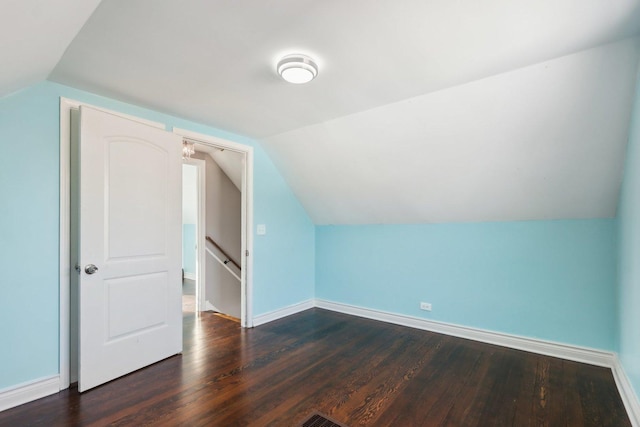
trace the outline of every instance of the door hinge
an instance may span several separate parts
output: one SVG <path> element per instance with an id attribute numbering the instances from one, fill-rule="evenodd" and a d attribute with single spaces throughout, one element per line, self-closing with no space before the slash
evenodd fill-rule
<path id="1" fill-rule="evenodd" d="M 248 258 L 249 254 L 249 252 L 250 251 L 246 250 L 245 254 Z"/>

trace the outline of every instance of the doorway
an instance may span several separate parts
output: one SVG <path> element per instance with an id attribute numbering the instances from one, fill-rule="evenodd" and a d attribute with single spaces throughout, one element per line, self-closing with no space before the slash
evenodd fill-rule
<path id="1" fill-rule="evenodd" d="M 192 154 L 189 161 L 201 163 L 204 176 L 201 195 L 202 218 L 197 237 L 202 240 L 198 243 L 199 275 L 203 278 L 194 286 L 198 293 L 199 311 L 212 311 L 240 322 L 243 315 L 242 311 L 243 299 L 242 291 L 244 279 L 242 264 L 243 252 L 243 201 L 246 195 L 246 189 L 242 186 L 246 179 L 246 154 L 215 141 L 205 141 L 190 134 L 183 142 L 189 146 L 193 145 Z M 189 312 L 193 282 L 189 273 L 193 266 L 189 266 L 190 258 L 194 246 L 191 242 L 193 216 L 186 205 L 183 214 L 185 247 L 184 252 L 185 276 L 184 284 L 185 316 Z M 185 164 L 183 186 L 184 203 L 194 207 L 193 202 L 189 202 L 191 191 L 188 182 L 193 172 L 189 170 L 189 165 Z"/>
<path id="2" fill-rule="evenodd" d="M 67 99 L 61 97 L 60 102 L 60 338 L 60 390 L 68 388 L 71 381 L 76 375 L 70 361 L 72 355 L 77 354 L 78 341 L 70 339 L 72 335 L 77 336 L 77 324 L 72 323 L 77 305 L 70 302 L 72 290 L 71 279 L 75 273 L 75 261 L 71 256 L 71 240 L 77 237 L 70 234 L 73 227 L 71 220 L 71 199 L 72 187 L 77 184 L 72 177 L 71 150 L 72 125 L 71 120 L 72 111 L 78 110 L 83 103 Z M 191 139 L 204 146 L 216 146 L 237 152 L 244 158 L 244 169 L 242 175 L 241 246 L 243 255 L 239 261 L 242 270 L 240 283 L 241 289 L 241 324 L 244 328 L 253 326 L 252 311 L 252 248 L 253 243 L 252 234 L 253 152 L 251 147 L 204 135 L 197 134 L 186 130 L 174 129 L 174 134 Z M 91 108 L 164 130 L 164 125 L 150 121 L 95 107 Z"/>

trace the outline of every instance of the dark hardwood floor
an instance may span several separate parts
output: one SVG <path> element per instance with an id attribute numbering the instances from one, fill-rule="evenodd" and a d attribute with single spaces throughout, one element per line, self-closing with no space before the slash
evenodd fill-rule
<path id="1" fill-rule="evenodd" d="M 270 426 L 295 426 L 316 410 L 349 426 L 630 426 L 610 370 L 597 367 L 344 315 L 318 309 L 313 309 L 251 330 L 242 330 L 238 323 L 210 313 L 185 317 L 185 342 L 183 355 L 176 356 L 80 395 L 73 389 L 0 413 L 0 426 L 43 425 L 65 425 Z"/>

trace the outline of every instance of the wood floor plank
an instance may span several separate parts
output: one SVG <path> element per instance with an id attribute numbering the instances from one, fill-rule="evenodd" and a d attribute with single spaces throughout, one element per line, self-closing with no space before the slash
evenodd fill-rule
<path id="1" fill-rule="evenodd" d="M 443 421 L 442 425 L 447 426 L 467 426 L 486 425 L 486 418 L 482 415 L 488 399 L 493 394 L 494 386 L 499 377 L 498 373 L 503 367 L 503 360 L 505 356 L 505 352 L 500 348 L 496 346 L 488 346 L 477 343 L 469 343 L 470 350 L 480 354 L 479 365 L 477 371 L 471 375 L 463 390 L 456 401 L 452 404 L 446 417 Z"/>
<path id="2" fill-rule="evenodd" d="M 564 416 L 565 422 L 563 425 L 569 426 L 576 425 L 585 425 L 584 421 L 579 390 L 577 384 L 577 375 L 581 364 L 575 362 L 563 361 L 562 380 L 564 395 L 563 393 L 565 411 Z"/>
<path id="3" fill-rule="evenodd" d="M 448 393 L 443 393 L 436 404 L 423 419 L 426 420 L 437 420 L 440 425 L 472 425 L 473 421 L 478 419 L 476 415 L 469 417 L 467 412 L 465 415 L 465 400 L 469 398 L 476 398 L 478 394 L 473 391 L 480 388 L 482 382 L 486 380 L 489 361 L 484 353 L 474 348 L 465 346 L 464 350 L 465 354 L 466 360 L 462 361 L 464 367 L 450 377 L 457 379 L 455 386 L 449 388 Z M 459 420 L 454 422 L 452 417 L 460 417 L 465 416 L 465 421 Z M 508 417 L 511 415 L 503 414 Z"/>
<path id="4" fill-rule="evenodd" d="M 320 341 L 315 345 L 311 354 L 302 354 L 294 355 L 286 361 L 280 376 L 274 376 L 271 369 L 265 371 L 270 383 L 276 383 L 282 391 L 275 396 L 269 396 L 271 389 L 262 387 L 263 381 L 248 391 L 252 397 L 251 401 L 261 403 L 253 403 L 251 412 L 257 419 L 255 423 L 259 425 L 267 425 L 269 419 L 286 410 L 285 402 L 298 401 L 312 394 L 314 390 L 324 388 L 334 375 L 342 376 L 357 355 L 376 334 L 376 330 L 371 332 L 352 337 L 350 348 L 345 352 L 343 348 L 334 345 L 329 342 Z M 230 422 L 237 417 L 237 414 L 246 411 L 246 401 L 243 406 L 235 405 L 235 412 L 230 412 L 226 417 L 221 419 L 221 423 Z M 347 363 L 339 363 L 343 360 L 352 360 Z M 262 415 L 263 421 L 259 420 Z"/>
<path id="5" fill-rule="evenodd" d="M 240 328 L 237 322 L 211 313 L 184 315 L 184 352 L 80 395 L 74 388 L 0 413 L 0 426 L 140 426 L 294 426 L 314 411 L 320 411 L 351 427 L 388 426 L 631 426 L 609 369 L 592 366 L 317 309 L 313 309 L 249 330 Z"/>
<path id="6" fill-rule="evenodd" d="M 338 418 L 345 417 L 349 419 L 358 419 L 361 426 L 376 425 L 380 416 L 413 381 L 423 368 L 438 352 L 431 351 L 435 348 L 439 348 L 441 343 L 425 339 L 423 340 L 406 341 L 395 351 L 389 352 L 385 358 L 365 384 L 354 392 L 351 399 L 336 411 Z M 438 341 L 437 337 L 434 341 Z"/>
<path id="7" fill-rule="evenodd" d="M 322 365 L 318 367 L 316 375 L 306 378 L 301 378 L 301 382 L 297 384 L 289 384 L 276 409 L 264 413 L 252 424 L 259 425 L 268 425 L 272 423 L 293 423 L 304 418 L 313 409 L 318 408 L 324 413 L 328 414 L 332 412 L 330 408 L 339 406 L 349 399 L 353 389 L 357 389 L 362 382 L 366 382 L 367 376 L 363 376 L 359 367 L 366 363 L 373 371 L 377 367 L 385 351 L 399 346 L 399 341 L 393 341 L 390 349 L 386 341 L 392 339 L 392 334 L 388 331 L 381 332 L 375 328 L 361 334 L 364 339 L 340 352 L 338 357 L 325 358 Z M 334 344 L 328 341 L 327 346 L 334 348 Z M 370 342 L 378 342 L 378 345 L 371 345 Z M 372 338 L 377 336 L 378 340 Z"/>

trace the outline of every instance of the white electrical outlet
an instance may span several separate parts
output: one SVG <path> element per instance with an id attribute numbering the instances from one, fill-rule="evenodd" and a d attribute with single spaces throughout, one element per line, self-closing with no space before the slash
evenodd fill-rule
<path id="1" fill-rule="evenodd" d="M 432 310 L 432 306 L 431 303 L 421 302 L 420 304 L 420 308 L 421 310 L 430 311 Z"/>
<path id="2" fill-rule="evenodd" d="M 266 225 L 264 224 L 257 224 L 257 235 L 265 235 L 266 233 Z"/>

